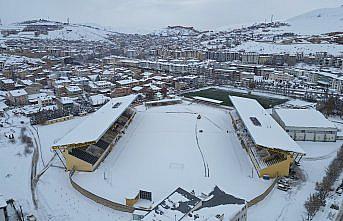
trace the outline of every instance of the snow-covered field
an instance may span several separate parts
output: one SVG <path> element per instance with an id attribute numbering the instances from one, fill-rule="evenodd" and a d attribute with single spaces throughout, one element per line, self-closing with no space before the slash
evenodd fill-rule
<path id="1" fill-rule="evenodd" d="M 251 164 L 247 155 L 242 148 L 233 130 L 229 116 L 226 110 L 195 104 L 182 104 L 170 106 L 157 107 L 146 110 L 141 107 L 124 135 L 106 159 L 94 173 L 76 173 L 73 178 L 79 185 L 102 197 L 121 203 L 125 203 L 125 198 L 133 198 L 141 190 L 151 191 L 155 202 L 160 200 L 179 187 L 190 191 L 194 189 L 198 193 L 208 193 L 216 184 L 227 192 L 242 198 L 249 200 L 263 192 L 271 183 L 258 178 Z M 201 119 L 197 119 L 198 114 L 202 115 Z M 253 170 L 254 177 L 250 178 Z M 199 148 L 197 144 L 198 137 Z"/>

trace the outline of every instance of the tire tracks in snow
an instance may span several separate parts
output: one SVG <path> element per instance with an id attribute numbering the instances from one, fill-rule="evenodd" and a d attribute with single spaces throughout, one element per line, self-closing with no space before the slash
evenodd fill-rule
<path id="1" fill-rule="evenodd" d="M 198 121 L 200 120 L 196 119 L 195 130 L 195 134 L 196 142 L 197 146 L 202 158 L 204 169 L 204 175 L 205 177 L 209 177 L 210 175 L 210 170 L 207 162 L 205 158 L 205 156 L 201 148 L 199 143 L 198 130 Z"/>

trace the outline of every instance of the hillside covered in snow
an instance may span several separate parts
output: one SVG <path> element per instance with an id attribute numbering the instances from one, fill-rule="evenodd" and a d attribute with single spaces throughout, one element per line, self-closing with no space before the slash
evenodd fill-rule
<path id="1" fill-rule="evenodd" d="M 80 40 L 87 41 L 108 41 L 107 38 L 112 35 L 117 34 L 116 32 L 97 26 L 91 25 L 75 24 L 63 23 L 54 21 L 44 20 L 35 20 L 22 22 L 0 27 L 3 38 L 17 38 L 48 39 L 52 40 L 56 39 L 72 41 Z"/>
<path id="2" fill-rule="evenodd" d="M 325 8 L 314 10 L 304 14 L 288 19 L 286 22 L 290 24 L 285 30 L 286 31 L 293 32 L 297 34 L 313 35 L 318 34 L 323 34 L 332 32 L 336 32 L 343 31 L 343 6 L 335 8 Z"/>

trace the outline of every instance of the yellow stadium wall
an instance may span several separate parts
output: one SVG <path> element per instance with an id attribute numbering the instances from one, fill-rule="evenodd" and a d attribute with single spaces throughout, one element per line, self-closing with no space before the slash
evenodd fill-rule
<path id="1" fill-rule="evenodd" d="M 138 201 L 139 200 L 137 196 L 136 198 L 132 199 L 130 199 L 126 198 L 126 206 L 133 207 Z"/>
<path id="2" fill-rule="evenodd" d="M 72 171 L 70 170 L 84 171 L 89 172 L 93 171 L 93 167 L 91 164 L 81 160 L 67 153 L 67 150 L 66 150 L 62 152 L 62 153 L 66 160 L 66 164 L 67 170 Z"/>
<path id="3" fill-rule="evenodd" d="M 138 202 L 139 198 L 139 193 L 138 193 L 135 198 L 132 199 L 128 198 L 125 199 L 126 203 L 126 206 L 128 206 L 132 207 Z"/>
<path id="4" fill-rule="evenodd" d="M 268 175 L 272 178 L 274 178 L 280 176 L 288 176 L 289 174 L 289 169 L 292 161 L 292 157 L 289 155 L 287 155 L 287 159 L 281 162 L 268 167 L 261 170 L 259 172 L 260 177 L 262 177 L 264 175 Z"/>

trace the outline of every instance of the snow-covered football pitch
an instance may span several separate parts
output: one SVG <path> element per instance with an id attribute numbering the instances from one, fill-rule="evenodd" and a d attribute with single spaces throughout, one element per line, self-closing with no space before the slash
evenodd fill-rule
<path id="1" fill-rule="evenodd" d="M 184 103 L 176 105 L 157 107 L 146 109 L 142 106 L 138 107 L 136 116 L 124 135 L 115 146 L 113 150 L 95 172 L 89 173 L 76 173 L 73 178 L 76 183 L 93 193 L 109 200 L 125 204 L 125 198 L 134 198 L 140 190 L 151 191 L 155 202 L 161 200 L 178 187 L 191 191 L 207 193 L 216 185 L 227 192 L 242 198 L 248 201 L 260 194 L 270 185 L 272 181 L 264 181 L 258 177 L 247 155 L 243 149 L 232 127 L 229 110 L 197 104 Z"/>

